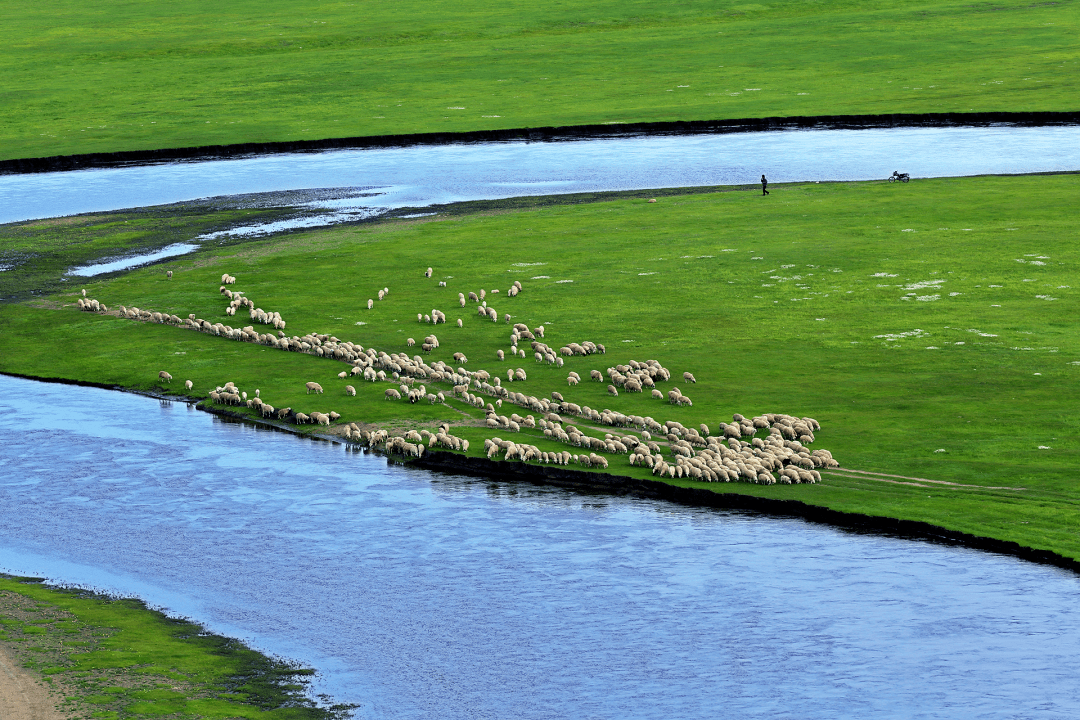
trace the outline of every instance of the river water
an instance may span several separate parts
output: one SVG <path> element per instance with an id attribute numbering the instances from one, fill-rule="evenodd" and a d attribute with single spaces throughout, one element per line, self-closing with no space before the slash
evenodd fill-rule
<path id="1" fill-rule="evenodd" d="M 635 136 L 550 142 L 503 142 L 301 153 L 62 172 L 0 176 L 0 223 L 171 203 L 201 198 L 282 192 L 281 204 L 301 203 L 320 216 L 320 224 L 360 219 L 392 209 L 471 200 L 581 192 L 756 183 L 763 172 L 773 182 L 883 179 L 897 169 L 915 178 L 1080 170 L 1080 126 L 1054 127 L 977 127 L 783 131 L 669 136 Z M 309 217 L 295 222 L 312 225 Z"/>
<path id="2" fill-rule="evenodd" d="M 314 665 L 320 672 L 315 688 L 341 702 L 360 703 L 359 718 L 655 719 L 690 718 L 1074 718 L 1080 715 L 1080 611 L 1076 602 L 1080 579 L 1067 572 L 982 552 L 886 537 L 849 533 L 801 521 L 416 471 L 334 445 L 224 421 L 184 405 L 97 389 L 46 384 L 0 376 L 0 570 L 137 596 L 265 650 Z"/>

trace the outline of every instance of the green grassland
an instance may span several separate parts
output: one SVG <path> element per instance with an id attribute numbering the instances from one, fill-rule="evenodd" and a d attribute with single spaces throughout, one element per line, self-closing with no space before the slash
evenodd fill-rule
<path id="1" fill-rule="evenodd" d="M 711 490 L 796 499 L 831 508 L 930 523 L 1080 558 L 1077 514 L 1078 416 L 1073 405 L 1080 365 L 1080 346 L 1075 327 L 1079 175 L 924 180 L 900 186 L 882 182 L 779 185 L 768 198 L 748 188 L 660 197 L 655 204 L 630 195 L 600 202 L 369 223 L 279 236 L 228 248 L 211 248 L 178 260 L 85 283 L 42 301 L 0 306 L 0 371 L 183 393 L 182 381 L 192 379 L 197 397 L 228 380 L 279 408 L 340 413 L 344 420 L 398 429 L 450 422 L 480 455 L 484 438 L 495 435 L 552 450 L 570 449 L 529 430 L 513 435 L 482 427 L 483 412 L 452 399 L 444 405 L 384 401 L 385 384 L 350 380 L 358 394 L 348 398 L 337 375 L 347 364 L 176 328 L 77 311 L 72 305 L 78 288 L 105 303 L 196 316 L 238 327 L 249 324 L 247 317 L 226 318 L 218 284 L 223 271 L 261 308 L 283 314 L 289 335 L 322 332 L 388 352 L 420 353 L 405 342 L 435 332 L 442 343 L 427 362 L 465 352 L 470 370 L 524 368 L 529 378 L 511 389 L 540 397 L 559 390 L 568 401 L 697 426 L 770 411 L 814 417 L 822 423 L 815 447 L 828 447 L 845 468 L 949 483 L 825 474 L 823 484 L 787 486 L 678 482 Z M 694 401 L 693 407 L 676 407 L 643 393 L 607 397 L 605 383 L 588 382 L 589 371 L 654 357 L 678 377 L 690 370 L 698 383 L 661 383 L 660 390 L 677 386 Z M 607 354 L 568 358 L 563 369 L 528 360 L 498 362 L 495 350 L 510 348 L 504 312 L 533 327 L 544 323 L 551 347 L 587 340 L 606 344 Z M 478 319 L 474 303 L 459 309 L 456 294 L 485 288 L 500 322 Z M 649 475 L 613 454 L 609 471 L 637 478 Z M 416 316 L 436 307 L 447 314 L 448 325 L 418 325 Z M 304 382 L 320 381 L 327 393 L 308 396 Z M 384 286 L 391 292 L 370 311 L 366 303 Z M 586 378 L 578 387 L 566 386 L 568 369 Z M 608 429 L 579 421 L 574 424 L 596 436 Z M 504 294 L 515 279 L 525 286 L 515 299 Z M 159 369 L 177 378 L 170 386 L 156 382 Z"/>
<path id="2" fill-rule="evenodd" d="M 234 718 L 264 718 L 268 720 L 330 719 L 343 716 L 348 707 L 319 708 L 304 697 L 302 681 L 314 671 L 290 666 L 258 654 L 237 642 L 211 634 L 191 622 L 169 618 L 137 601 L 109 598 L 85 592 L 52 588 L 32 579 L 0 576 L 0 643 L 47 685 L 64 717 L 126 718 L 171 717 Z"/>
<path id="3" fill-rule="evenodd" d="M 1080 5 L 1075 0 L 968 2 L 951 0 L 795 1 L 690 0 L 680 3 L 602 0 L 543 3 L 482 1 L 468 4 L 409 0 L 394 2 L 189 2 L 181 4 L 48 0 L 7 7 L 0 62 L 0 159 L 237 143 L 587 124 L 789 116 L 992 111 L 1075 111 L 1080 90 Z"/>

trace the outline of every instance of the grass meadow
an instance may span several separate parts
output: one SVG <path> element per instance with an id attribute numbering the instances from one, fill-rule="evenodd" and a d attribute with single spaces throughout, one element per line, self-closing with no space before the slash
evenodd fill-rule
<path id="1" fill-rule="evenodd" d="M 807 2 L 803 0 L 693 0 L 675 4 L 625 0 L 549 3 L 503 2 L 320 2 L 146 3 L 47 1 L 12 5 L 4 18 L 5 42 L 0 51 L 0 159 L 257 142 L 588 124 L 789 116 L 996 111 L 1075 111 L 1080 90 L 1080 6 L 1073 2 L 901 0 Z"/>
<path id="2" fill-rule="evenodd" d="M 0 371 L 183 393 L 183 380 L 192 379 L 198 398 L 229 380 L 277 407 L 340 413 L 343 420 L 402 430 L 450 422 L 480 455 L 484 438 L 495 435 L 552 450 L 568 449 L 534 431 L 492 431 L 482 426 L 483 412 L 452 399 L 442 406 L 383 400 L 386 383 L 337 380 L 344 363 L 180 329 L 78 311 L 73 305 L 81 289 L 113 308 L 120 304 L 244 326 L 247 317 L 226 318 L 219 284 L 224 271 L 261 308 L 282 313 L 289 335 L 322 332 L 388 352 L 420 353 L 406 343 L 435 331 L 441 344 L 427 362 L 465 352 L 470 370 L 524 368 L 529 378 L 511 389 L 540 397 L 559 390 L 570 402 L 698 426 L 769 412 L 815 417 L 823 425 L 814 446 L 830 449 L 844 468 L 876 474 L 828 473 L 819 485 L 761 486 L 738 483 L 696 483 L 715 491 L 798 499 L 840 510 L 922 521 L 1080 558 L 1077 516 L 1078 416 L 1073 406 L 1080 372 L 1080 343 L 1073 329 L 1079 290 L 1076 204 L 1080 175 L 1060 175 L 922 180 L 899 186 L 882 182 L 775 185 L 767 198 L 746 187 L 662 196 L 654 204 L 632 194 L 584 204 L 441 214 L 433 218 L 391 220 L 294 233 L 200 252 L 150 267 L 89 281 L 68 277 L 68 291 L 0 308 Z M 661 391 L 677 386 L 693 400 L 693 407 L 675 407 L 646 393 L 611 396 L 588 373 L 633 360 L 657 359 L 678 378 L 688 370 L 698 381 L 661 383 Z M 588 340 L 605 344 L 607 354 L 568 358 L 563 370 L 527 359 L 499 362 L 495 350 L 508 350 L 511 330 L 502 314 L 533 327 L 544 323 L 551 347 Z M 500 322 L 479 319 L 474 303 L 460 309 L 456 296 L 484 288 Z M 623 456 L 611 455 L 609 473 L 646 477 Z M 447 314 L 448 324 L 434 327 L 416 321 L 435 307 Z M 368 311 L 366 302 L 385 286 L 391 293 Z M 610 429 L 578 421 L 575 425 L 597 436 Z M 306 381 L 321 382 L 325 395 L 307 395 Z M 567 387 L 567 370 L 582 374 L 581 385 Z M 525 286 L 520 296 L 505 296 L 514 279 Z M 156 381 L 159 369 L 174 375 L 171 386 Z M 355 398 L 344 395 L 346 381 L 357 387 Z M 28 230 L 6 227 L 0 239 Z"/>

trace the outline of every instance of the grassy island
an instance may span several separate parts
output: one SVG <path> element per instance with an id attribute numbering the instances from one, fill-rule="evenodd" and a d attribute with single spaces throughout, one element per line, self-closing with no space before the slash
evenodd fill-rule
<path id="1" fill-rule="evenodd" d="M 185 395 L 210 404 L 209 393 L 228 384 L 291 414 L 277 422 L 298 432 L 344 436 L 347 425 L 399 435 L 450 426 L 451 435 L 471 442 L 467 454 L 483 456 L 492 436 L 551 452 L 590 453 L 531 428 L 489 427 L 485 405 L 500 397 L 469 382 L 480 408 L 452 390 L 457 381 L 412 378 L 427 394 L 416 403 L 384 397 L 401 382 L 338 377 L 351 363 L 317 355 L 316 343 L 286 351 L 266 343 L 276 328 L 252 321 L 246 306 L 230 317 L 224 288 L 287 322 L 280 334 L 300 340 L 309 333 L 455 368 L 454 353 L 464 353 L 470 373 L 485 371 L 515 393 L 548 400 L 558 391 L 568 403 L 722 433 L 720 423 L 771 412 L 813 417 L 823 426 L 807 449 L 828 448 L 842 468 L 818 468 L 822 482 L 774 485 L 667 478 L 674 485 L 800 501 L 836 510 L 910 520 L 1079 558 L 1076 415 L 1071 406 L 1080 367 L 1074 324 L 1078 175 L 1060 175 L 923 180 L 900 186 L 880 182 L 779 185 L 768 198 L 755 189 L 730 187 L 643 194 L 529 199 L 446 208 L 433 218 L 395 219 L 288 234 L 205 249 L 174 261 L 93 279 L 52 278 L 67 290 L 0 305 L 0 371 Z M 37 246 L 62 255 L 58 237 L 84 262 L 88 245 L 153 244 L 154 235 L 129 230 L 147 211 L 8 225 L 0 229 L 0 248 Z M 605 345 L 606 354 L 558 356 L 564 365 L 535 361 L 529 339 L 518 340 L 526 358 L 509 358 L 516 323 L 544 330 L 551 349 L 588 341 Z M 609 368 L 655 359 L 673 375 L 658 391 L 608 393 Z M 117 316 L 121 306 L 255 330 L 258 342 Z M 560 427 L 574 426 L 584 436 L 644 437 L 640 427 L 614 427 L 563 411 Z M 599 451 L 612 475 L 656 477 L 621 453 Z M 25 271 L 43 272 L 24 249 L 20 265 L 0 275 L 0 291 L 7 296 Z M 494 416 L 545 416 L 504 398 Z M 480 303 L 458 297 L 484 290 L 498 322 L 479 316 Z M 675 442 L 654 431 L 660 454 L 673 464 Z M 341 415 L 327 425 L 294 423 L 316 412 Z M 83 288 L 109 312 L 79 311 Z M 258 410 L 241 404 L 215 406 L 260 420 Z M 694 404 L 672 405 L 667 396 L 675 387 Z M 423 322 L 435 309 L 446 314 L 446 325 Z M 440 341 L 429 353 L 420 347 L 430 333 Z M 521 368 L 528 379 L 510 382 L 505 373 Z M 308 393 L 307 382 L 319 382 L 325 393 Z M 517 280 L 523 289 L 515 298 L 507 293 Z M 569 386 L 570 370 L 583 380 Z"/>
<path id="2" fill-rule="evenodd" d="M 0 642 L 8 653 L 44 683 L 62 717 L 115 719 L 160 717 L 261 718 L 268 720 L 330 720 L 344 716 L 349 707 L 318 708 L 304 696 L 304 678 L 314 672 L 265 657 L 232 640 L 213 635 L 193 623 L 169 618 L 135 600 L 109 598 L 87 592 L 50 587 L 38 580 L 0 575 Z"/>
<path id="3" fill-rule="evenodd" d="M 1076 111 L 1080 88 L 1080 6 L 1075 2 L 901 0 L 808 2 L 803 0 L 695 0 L 675 4 L 625 0 L 549 3 L 501 2 L 450 3 L 410 0 L 395 2 L 254 2 L 169 4 L 48 0 L 8 7 L 0 56 L 0 160 L 115 151 L 551 126 L 857 114 Z"/>

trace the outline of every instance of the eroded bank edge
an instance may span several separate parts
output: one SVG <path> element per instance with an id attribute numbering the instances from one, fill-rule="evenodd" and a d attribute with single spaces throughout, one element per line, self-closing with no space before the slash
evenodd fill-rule
<path id="1" fill-rule="evenodd" d="M 1030 562 L 1057 567 L 1080 574 L 1080 561 L 1049 550 L 1034 548 L 1017 543 L 953 530 L 926 522 L 835 510 L 799 500 L 767 498 L 741 493 L 736 487 L 725 484 L 723 492 L 700 488 L 686 488 L 660 481 L 584 471 L 554 466 L 502 462 L 437 450 L 426 452 L 422 458 L 406 461 L 375 449 L 365 449 L 370 453 L 385 456 L 388 461 L 430 471 L 509 481 L 521 481 L 578 490 L 603 491 L 617 495 L 648 499 L 661 499 L 688 506 L 747 511 L 775 517 L 797 518 L 841 529 L 964 547 L 1018 558 Z M 122 391 L 162 400 L 189 403 L 198 409 L 223 418 L 314 439 L 340 443 L 339 437 L 314 433 L 302 433 L 291 427 L 208 405 L 200 399 L 127 388 L 118 385 L 0 372 L 0 374 L 30 380 Z"/>
<path id="2" fill-rule="evenodd" d="M 818 129 L 822 130 L 1005 125 L 1024 127 L 1073 125 L 1080 124 L 1080 111 L 903 113 L 872 115 L 781 116 L 754 118 L 533 127 L 475 131 L 377 135 L 274 142 L 259 142 L 158 149 L 92 153 L 31 158 L 19 158 L 0 161 L 0 174 L 33 173 L 163 163 L 167 162 L 223 159 L 272 154 L 314 152 L 336 149 L 357 149 L 518 141 L 546 142 L 642 135 L 682 135 Z"/>

